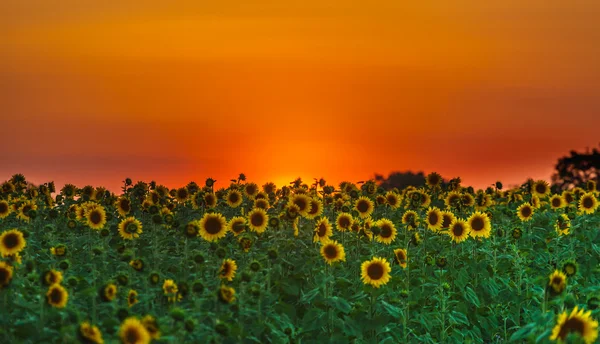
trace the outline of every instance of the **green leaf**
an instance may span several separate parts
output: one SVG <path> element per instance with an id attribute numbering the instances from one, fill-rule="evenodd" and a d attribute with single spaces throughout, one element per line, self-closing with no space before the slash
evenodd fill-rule
<path id="1" fill-rule="evenodd" d="M 468 325 L 469 323 L 468 319 L 466 315 L 460 312 L 454 311 L 452 311 L 449 315 L 450 321 L 455 323 L 453 324 L 461 324 Z"/>
<path id="2" fill-rule="evenodd" d="M 530 323 L 523 327 L 517 331 L 510 337 L 510 341 L 517 341 L 525 339 L 529 337 L 532 332 L 535 328 L 535 323 Z"/>
<path id="3" fill-rule="evenodd" d="M 390 304 L 387 302 L 383 300 L 382 299 L 381 304 L 382 306 L 388 314 L 395 318 L 400 318 L 402 315 L 403 314 L 401 309 L 400 308 Z"/>
<path id="4" fill-rule="evenodd" d="M 347 314 L 352 310 L 352 306 L 345 299 L 338 297 L 331 297 L 329 300 L 330 305 L 339 311 L 345 314 Z"/>
<path id="5" fill-rule="evenodd" d="M 465 289 L 464 295 L 465 299 L 471 303 L 476 307 L 478 307 L 480 306 L 480 302 L 477 295 L 473 289 L 467 286 Z"/>

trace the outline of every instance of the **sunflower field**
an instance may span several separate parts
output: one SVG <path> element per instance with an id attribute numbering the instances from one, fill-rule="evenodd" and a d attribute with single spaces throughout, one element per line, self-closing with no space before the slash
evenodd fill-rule
<path id="1" fill-rule="evenodd" d="M 530 180 L 520 187 L 505 190 L 499 182 L 483 191 L 461 185 L 460 177 L 447 182 L 437 173 L 429 174 L 425 187 L 383 190 L 373 181 L 328 185 L 323 178 L 307 185 L 299 179 L 279 189 L 273 182 L 260 186 L 241 176 L 219 188 L 213 179 L 173 189 L 158 184 L 125 180 L 118 195 L 102 187 L 65 185 L 58 191 L 53 182 L 35 186 L 19 173 L 0 184 L 0 343 L 510 343 L 597 343 L 600 312 L 600 219 L 598 186 L 593 182 L 555 195 L 547 182 Z"/>

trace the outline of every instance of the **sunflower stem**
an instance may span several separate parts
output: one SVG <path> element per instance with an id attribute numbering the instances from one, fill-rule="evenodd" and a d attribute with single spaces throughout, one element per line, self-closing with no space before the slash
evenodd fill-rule
<path id="1" fill-rule="evenodd" d="M 96 272 L 95 261 L 93 255 L 92 244 L 92 240 L 91 229 L 88 229 L 88 246 L 90 258 L 90 261 L 92 265 L 92 282 L 94 290 L 95 292 L 97 287 L 96 282 Z M 97 323 L 97 315 L 96 296 L 95 294 L 93 298 L 92 296 L 92 323 L 95 324 Z M 42 315 L 43 317 L 43 312 Z"/>

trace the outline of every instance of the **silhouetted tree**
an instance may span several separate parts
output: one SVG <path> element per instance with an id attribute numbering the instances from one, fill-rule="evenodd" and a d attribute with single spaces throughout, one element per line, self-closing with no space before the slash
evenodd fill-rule
<path id="1" fill-rule="evenodd" d="M 570 151 L 570 156 L 566 156 L 559 159 L 555 167 L 555 172 L 552 176 L 553 189 L 560 191 L 570 189 L 577 186 L 585 187 L 585 183 L 590 180 L 597 180 L 600 175 L 600 152 L 595 147 L 591 153 L 588 151 L 584 153 L 579 153 L 575 151 Z"/>
<path id="2" fill-rule="evenodd" d="M 375 174 L 375 179 L 379 186 L 386 190 L 389 190 L 395 187 L 400 190 L 401 190 L 409 186 L 421 187 L 421 186 L 425 185 L 425 176 L 423 172 L 415 173 L 411 171 L 405 172 L 391 172 L 387 178 L 379 174 Z"/>

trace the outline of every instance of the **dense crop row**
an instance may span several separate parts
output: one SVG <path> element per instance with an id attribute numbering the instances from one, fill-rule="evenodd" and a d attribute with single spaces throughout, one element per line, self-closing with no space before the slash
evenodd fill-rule
<path id="1" fill-rule="evenodd" d="M 119 196 L 100 187 L 66 185 L 57 191 L 52 183 L 35 186 L 18 174 L 2 184 L 0 192 L 0 342 L 65 343 L 155 342 L 278 343 L 354 342 L 494 343 L 516 341 L 544 342 L 571 338 L 592 344 L 597 339 L 600 292 L 600 221 L 596 183 L 554 195 L 545 181 L 531 181 L 518 188 L 503 191 L 500 182 L 484 191 L 460 186 L 460 178 L 445 182 L 433 172 L 423 188 L 384 191 L 372 181 L 356 183 L 345 182 L 334 188 L 321 179 L 310 186 L 298 180 L 281 189 L 270 183 L 260 187 L 241 176 L 226 188 L 219 188 L 211 178 L 202 186 L 192 183 L 174 190 L 152 183 L 126 181 Z"/>

